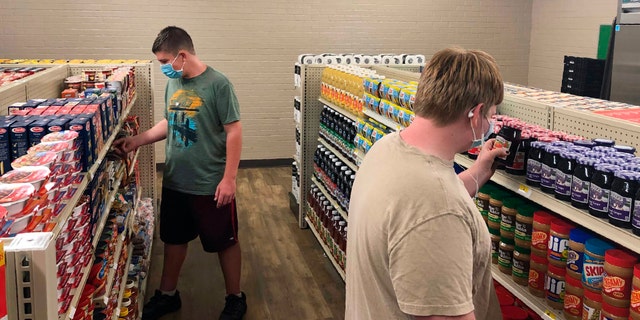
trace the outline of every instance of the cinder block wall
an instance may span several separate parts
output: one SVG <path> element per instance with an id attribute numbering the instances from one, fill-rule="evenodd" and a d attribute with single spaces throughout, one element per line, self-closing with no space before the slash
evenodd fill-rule
<path id="1" fill-rule="evenodd" d="M 151 44 L 160 29 L 168 25 L 177 25 L 185 28 L 193 37 L 198 55 L 207 63 L 225 73 L 233 82 L 240 100 L 244 133 L 243 159 L 263 159 L 290 158 L 294 152 L 293 95 L 293 62 L 299 53 L 341 52 L 388 53 L 410 52 L 424 54 L 429 58 L 436 50 L 453 45 L 486 50 L 497 59 L 507 81 L 526 84 L 528 79 L 532 7 L 541 0 L 485 0 L 481 1 L 459 0 L 388 1 L 376 0 L 310 0 L 304 1 L 282 0 L 265 1 L 247 0 L 225 1 L 190 0 L 153 1 L 147 0 L 130 1 L 120 0 L 86 3 L 68 0 L 0 0 L 0 58 L 113 58 L 153 59 Z M 162 116 L 165 80 L 156 62 L 154 112 L 158 121 Z M 157 145 L 157 161 L 164 162 L 164 145 Z"/>

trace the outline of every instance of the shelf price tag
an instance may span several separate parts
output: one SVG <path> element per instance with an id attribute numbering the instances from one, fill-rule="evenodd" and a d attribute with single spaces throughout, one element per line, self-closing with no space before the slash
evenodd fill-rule
<path id="1" fill-rule="evenodd" d="M 531 188 L 529 186 L 522 184 L 519 185 L 518 193 L 519 193 L 527 198 L 528 198 L 531 196 L 532 192 Z"/>
<path id="2" fill-rule="evenodd" d="M 74 317 L 76 310 L 75 306 L 73 306 L 69 308 L 68 318 L 71 319 Z"/>
<path id="3" fill-rule="evenodd" d="M 546 315 L 551 319 L 555 320 L 557 319 L 555 313 L 553 313 L 553 312 L 549 310 L 545 310 L 545 315 Z"/>

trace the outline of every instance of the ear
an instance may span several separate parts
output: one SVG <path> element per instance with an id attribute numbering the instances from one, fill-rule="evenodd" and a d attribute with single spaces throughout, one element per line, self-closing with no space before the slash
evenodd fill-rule
<path id="1" fill-rule="evenodd" d="M 481 109 L 484 105 L 483 103 L 479 103 L 479 104 L 473 107 L 469 112 L 467 116 L 469 117 L 467 118 L 473 118 L 474 114 L 474 110 L 477 109 L 480 114 L 481 110 Z"/>

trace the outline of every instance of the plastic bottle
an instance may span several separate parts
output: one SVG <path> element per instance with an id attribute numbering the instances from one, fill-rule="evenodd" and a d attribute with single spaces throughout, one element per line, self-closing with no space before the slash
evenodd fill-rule
<path id="1" fill-rule="evenodd" d="M 585 242 L 589 239 L 593 237 L 591 233 L 581 228 L 575 228 L 570 231 L 569 248 L 567 254 L 567 276 L 580 280 L 582 279 L 582 275 L 584 258 Z"/>
<path id="2" fill-rule="evenodd" d="M 613 248 L 611 244 L 597 238 L 590 238 L 585 243 L 584 261 L 583 266 L 582 280 L 585 290 L 589 290 L 600 294 L 602 289 L 602 285 L 604 269 L 604 256 L 606 251 Z"/>
<path id="3" fill-rule="evenodd" d="M 572 224 L 560 219 L 553 219 L 551 222 L 548 249 L 548 257 L 549 263 L 560 268 L 566 268 L 567 260 L 567 252 L 569 245 L 569 239 L 571 230 L 575 228 Z"/>

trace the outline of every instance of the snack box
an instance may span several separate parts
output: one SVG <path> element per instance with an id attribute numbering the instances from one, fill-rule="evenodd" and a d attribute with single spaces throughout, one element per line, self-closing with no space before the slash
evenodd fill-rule
<path id="1" fill-rule="evenodd" d="M 11 145 L 11 153 L 12 161 L 26 154 L 29 147 L 29 136 L 28 125 L 34 121 L 27 119 L 22 119 L 11 124 L 9 132 Z"/>
<path id="2" fill-rule="evenodd" d="M 0 123 L 0 174 L 3 174 L 11 169 L 11 154 L 10 135 L 9 133 L 11 124 L 14 122 L 10 120 L 5 120 Z"/>
<path id="3" fill-rule="evenodd" d="M 28 125 L 29 137 L 29 145 L 30 147 L 40 143 L 42 137 L 48 133 L 49 123 L 53 120 L 45 117 L 42 117 L 37 120 L 33 122 Z"/>

